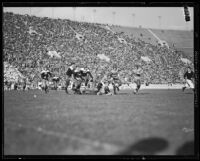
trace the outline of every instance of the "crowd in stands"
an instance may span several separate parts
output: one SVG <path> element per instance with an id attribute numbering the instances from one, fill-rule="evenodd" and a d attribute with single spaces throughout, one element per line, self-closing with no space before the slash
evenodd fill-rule
<path id="1" fill-rule="evenodd" d="M 106 27 L 107 25 L 82 22 L 77 22 L 64 19 L 53 19 L 45 17 L 44 18 L 26 15 L 20 15 L 7 12 L 3 14 L 3 61 L 17 69 L 28 81 L 36 84 L 41 81 L 40 72 L 43 67 L 48 67 L 55 76 L 61 77 L 61 83 L 64 79 L 66 69 L 72 61 L 77 63 L 81 67 L 85 67 L 89 68 L 94 76 L 110 71 L 113 64 L 117 64 L 122 79 L 131 74 L 136 64 L 140 64 L 144 72 L 142 76 L 142 81 L 148 81 L 153 84 L 160 84 L 172 82 L 175 83 L 182 83 L 182 76 L 185 65 L 180 59 L 181 57 L 181 52 L 177 53 L 174 49 L 152 45 L 136 37 L 130 37 L 122 32 L 123 33 L 117 33 L 112 31 L 112 26 Z M 107 62 L 98 58 L 97 54 L 104 54 L 109 57 L 111 61 Z M 47 54 L 50 51 L 55 51 L 60 54 L 61 58 L 51 57 Z M 146 62 L 141 59 L 141 56 L 146 56 L 153 61 L 150 62 Z M 124 42 L 118 40 L 119 38 L 125 40 Z"/>

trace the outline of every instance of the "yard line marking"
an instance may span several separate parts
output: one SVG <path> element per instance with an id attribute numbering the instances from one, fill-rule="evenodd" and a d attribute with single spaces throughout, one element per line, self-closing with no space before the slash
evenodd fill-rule
<path id="1" fill-rule="evenodd" d="M 44 128 L 38 127 L 32 127 L 8 121 L 3 122 L 5 123 L 12 124 L 12 125 L 20 127 L 32 129 L 38 132 L 40 132 L 44 134 L 58 137 L 63 138 L 67 138 L 74 141 L 77 141 L 83 144 L 83 146 L 82 147 L 78 147 L 78 149 L 74 149 L 70 147 L 68 148 L 67 148 L 58 154 L 67 155 L 86 155 L 90 154 L 95 155 L 93 154 L 105 155 L 109 155 L 116 154 L 121 150 L 123 149 L 118 146 L 113 144 L 111 144 L 105 143 L 97 141 L 95 141 L 83 138 L 76 136 L 69 136 L 69 135 L 57 132 L 46 130 Z"/>

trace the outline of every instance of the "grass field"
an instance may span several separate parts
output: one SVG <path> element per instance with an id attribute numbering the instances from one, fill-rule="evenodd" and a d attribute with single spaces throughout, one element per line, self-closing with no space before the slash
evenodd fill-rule
<path id="1" fill-rule="evenodd" d="M 137 95 L 131 94 L 130 90 L 121 90 L 118 95 L 114 96 L 78 95 L 67 95 L 62 91 L 50 91 L 50 93 L 46 94 L 39 90 L 25 91 L 4 91 L 4 155 L 63 155 L 124 155 L 181 155 L 194 154 L 194 96 L 191 90 L 182 91 L 177 89 L 171 90 L 156 90 L 144 89 Z"/>

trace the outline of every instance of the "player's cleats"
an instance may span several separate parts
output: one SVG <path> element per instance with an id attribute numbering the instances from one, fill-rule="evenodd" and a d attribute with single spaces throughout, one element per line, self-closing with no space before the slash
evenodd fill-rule
<path id="1" fill-rule="evenodd" d="M 134 89 L 133 94 L 137 94 L 136 89 L 135 91 Z"/>
<path id="2" fill-rule="evenodd" d="M 107 95 L 114 95 L 111 93 L 112 92 L 105 94 Z"/>

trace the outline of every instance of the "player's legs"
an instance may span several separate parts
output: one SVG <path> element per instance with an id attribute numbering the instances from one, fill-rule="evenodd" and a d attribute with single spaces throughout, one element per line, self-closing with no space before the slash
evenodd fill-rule
<path id="1" fill-rule="evenodd" d="M 188 78 L 185 83 L 183 88 L 182 89 L 183 93 L 186 88 L 190 88 L 190 81 L 189 83 Z"/>
<path id="2" fill-rule="evenodd" d="M 81 91 L 80 90 L 82 81 L 81 80 L 77 80 L 73 83 L 75 83 L 75 88 L 74 89 L 75 93 L 73 94 L 81 94 Z"/>
<path id="3" fill-rule="evenodd" d="M 137 79 L 136 83 L 137 85 L 136 91 L 138 92 L 141 86 L 141 82 L 140 79 Z"/>
<path id="4" fill-rule="evenodd" d="M 66 78 L 65 87 L 65 91 L 68 95 L 68 87 L 70 84 L 70 77 L 68 77 Z"/>
<path id="5" fill-rule="evenodd" d="M 47 80 L 45 80 L 45 92 L 48 93 L 49 91 L 49 81 Z"/>
<path id="6" fill-rule="evenodd" d="M 23 90 L 24 92 L 26 88 L 26 84 L 24 82 L 23 86 Z"/>
<path id="7" fill-rule="evenodd" d="M 114 82 L 112 82 L 112 83 L 114 94 L 115 96 L 117 94 L 116 89 L 117 89 L 116 86 Z"/>
<path id="8" fill-rule="evenodd" d="M 187 79 L 186 81 L 189 87 L 190 88 L 194 89 L 194 85 L 192 81 Z"/>
<path id="9" fill-rule="evenodd" d="M 137 86 L 136 82 L 132 82 L 134 83 L 130 86 L 133 88 L 133 93 L 136 94 L 137 92 Z"/>

